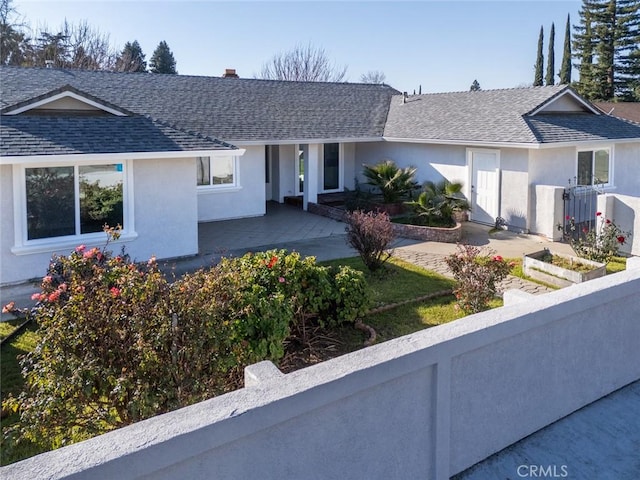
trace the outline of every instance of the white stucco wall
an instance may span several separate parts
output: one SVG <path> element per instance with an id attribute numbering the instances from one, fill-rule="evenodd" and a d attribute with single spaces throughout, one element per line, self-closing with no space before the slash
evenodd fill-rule
<path id="1" fill-rule="evenodd" d="M 220 220 L 264 215 L 266 211 L 265 176 L 265 146 L 244 146 L 245 154 L 237 159 L 238 186 L 230 189 L 222 188 L 217 190 L 201 189 L 198 192 L 198 222 L 206 222 Z"/>
<path id="2" fill-rule="evenodd" d="M 358 179 L 363 183 L 362 164 L 374 165 L 385 160 L 392 160 L 400 167 L 414 166 L 418 168 L 417 175 L 417 180 L 420 184 L 427 180 L 438 181 L 446 178 L 451 181 L 461 181 L 467 189 L 468 177 L 466 162 L 466 147 L 460 146 L 402 143 L 397 142 L 372 142 L 356 144 L 356 162 Z"/>
<path id="3" fill-rule="evenodd" d="M 112 243 L 112 250 L 117 251 L 123 243 L 134 259 L 145 260 L 154 254 L 158 259 L 192 255 L 198 253 L 196 184 L 196 172 L 193 158 L 182 159 L 138 160 L 130 162 L 132 170 L 134 206 L 134 222 L 137 239 Z M 1 169 L 1 196 L 2 202 L 1 215 L 0 284 L 19 282 L 43 276 L 53 253 L 67 255 L 74 247 L 54 247 L 44 252 L 17 255 L 11 252 L 14 242 L 13 197 L 12 188 L 12 165 L 3 165 Z M 105 245 L 103 241 L 91 243 L 79 239 L 77 243 L 84 243 L 89 247 Z"/>
<path id="4" fill-rule="evenodd" d="M 614 171 L 615 193 L 625 195 L 640 197 L 640 142 L 635 143 L 621 144 L 614 146 Z"/>
<path id="5" fill-rule="evenodd" d="M 498 451 L 586 405 L 640 378 L 640 351 L 637 346 L 640 330 L 640 264 L 630 259 L 629 270 L 521 301 L 507 301 L 507 306 L 474 315 L 370 347 L 285 375 L 274 374 L 263 368 L 252 369 L 251 386 L 78 443 L 0 469 L 1 477 L 18 480 L 44 477 L 54 479 L 135 478 L 174 479 L 300 479 L 446 479 Z"/>
<path id="6" fill-rule="evenodd" d="M 612 220 L 624 233 L 626 240 L 625 244 L 620 246 L 620 251 L 624 253 L 633 255 L 640 256 L 640 196 L 633 196 L 614 194 L 606 194 L 598 196 L 597 210 L 603 213 L 600 218 Z"/>
<path id="7" fill-rule="evenodd" d="M 529 183 L 528 164 L 529 150 L 525 149 L 502 148 L 500 151 L 501 184 L 500 203 L 500 215 L 506 222 L 510 230 L 523 231 L 528 231 L 528 227 Z"/>
<path id="8" fill-rule="evenodd" d="M 280 145 L 279 147 L 279 163 L 277 173 L 279 177 L 279 184 L 278 201 L 283 204 L 285 196 L 295 196 L 296 192 L 296 187 L 295 182 L 297 181 L 295 173 L 295 163 L 297 156 L 295 145 Z"/>

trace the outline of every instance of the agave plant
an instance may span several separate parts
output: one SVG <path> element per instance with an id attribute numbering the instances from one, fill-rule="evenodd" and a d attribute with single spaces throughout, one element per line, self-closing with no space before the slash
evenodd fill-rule
<path id="1" fill-rule="evenodd" d="M 418 168 L 412 167 L 400 168 L 392 160 L 386 160 L 374 166 L 364 165 L 363 175 L 367 180 L 368 184 L 378 188 L 382 194 L 384 203 L 392 203 L 396 202 L 405 195 L 409 194 L 419 186 L 415 179 L 415 174 Z"/>
<path id="2" fill-rule="evenodd" d="M 467 211 L 471 208 L 469 203 L 462 193 L 463 184 L 459 182 L 451 182 L 444 180 L 437 183 L 428 181 L 423 184 L 423 190 L 418 197 L 416 201 L 407 202 L 407 205 L 413 208 L 414 215 L 420 218 L 428 224 L 433 219 L 438 219 L 439 222 L 450 223 L 454 223 L 453 217 L 456 212 Z"/>

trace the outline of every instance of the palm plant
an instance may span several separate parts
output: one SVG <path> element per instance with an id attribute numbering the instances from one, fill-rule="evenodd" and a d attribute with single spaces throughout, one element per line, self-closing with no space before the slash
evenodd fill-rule
<path id="1" fill-rule="evenodd" d="M 382 194 L 384 203 L 392 203 L 396 202 L 402 197 L 410 193 L 417 188 L 418 184 L 415 180 L 415 174 L 418 168 L 412 167 L 400 168 L 392 160 L 386 160 L 374 166 L 363 165 L 363 174 L 366 178 L 368 184 L 378 188 Z"/>
<path id="2" fill-rule="evenodd" d="M 463 184 L 459 182 L 450 182 L 446 179 L 436 183 L 428 181 L 423 184 L 423 190 L 418 197 L 416 201 L 407 202 L 407 205 L 412 207 L 415 215 L 428 224 L 434 219 L 440 223 L 454 223 L 454 213 L 470 210 L 471 206 L 462 193 Z"/>

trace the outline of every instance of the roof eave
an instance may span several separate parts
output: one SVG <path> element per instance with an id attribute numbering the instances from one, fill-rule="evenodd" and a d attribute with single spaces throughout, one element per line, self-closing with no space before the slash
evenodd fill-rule
<path id="1" fill-rule="evenodd" d="M 14 155 L 0 156 L 0 165 L 21 164 L 72 162 L 80 161 L 84 162 L 99 161 L 106 161 L 110 160 L 117 161 L 151 159 L 168 159 L 183 158 L 227 156 L 231 153 L 235 156 L 243 156 L 246 150 L 237 148 L 220 148 L 211 150 L 204 150 L 145 152 L 115 153 L 94 153 L 90 154 L 82 153 L 75 154 L 45 155 Z"/>
<path id="2" fill-rule="evenodd" d="M 225 140 L 225 142 L 240 146 L 280 145 L 312 144 L 331 143 L 347 143 L 370 142 L 378 142 L 383 141 L 383 136 L 373 136 L 371 137 L 338 137 L 316 138 L 281 139 L 249 140 L 243 140 L 237 139 Z"/>

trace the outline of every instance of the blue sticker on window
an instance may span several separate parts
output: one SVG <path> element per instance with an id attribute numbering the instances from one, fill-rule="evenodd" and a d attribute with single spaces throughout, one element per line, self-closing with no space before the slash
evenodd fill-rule
<path id="1" fill-rule="evenodd" d="M 118 172 L 122 172 L 123 170 L 123 165 L 121 164 L 116 164 L 116 171 Z"/>

